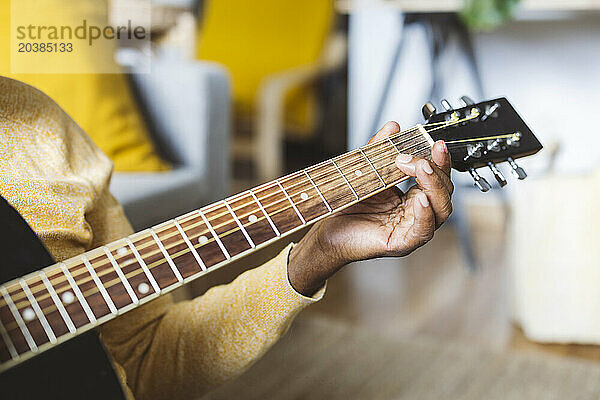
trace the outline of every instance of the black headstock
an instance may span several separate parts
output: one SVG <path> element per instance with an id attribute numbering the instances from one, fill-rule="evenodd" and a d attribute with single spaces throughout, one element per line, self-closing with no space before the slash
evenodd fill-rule
<path id="1" fill-rule="evenodd" d="M 543 147 L 533 133 L 506 98 L 499 98 L 478 103 L 472 103 L 468 97 L 462 96 L 462 100 L 465 106 L 460 108 L 452 109 L 447 101 L 441 101 L 447 110 L 438 114 L 430 103 L 423 107 L 423 112 L 428 121 L 425 127 L 434 141 L 441 140 L 445 141 L 452 157 L 453 168 L 462 171 L 469 171 L 475 180 L 475 185 L 485 192 L 489 189 L 489 184 L 474 170 L 481 167 L 489 167 L 501 186 L 506 185 L 506 180 L 495 164 L 508 161 L 514 175 L 519 179 L 524 179 L 526 175 L 523 169 L 516 164 L 515 159 L 537 153 Z"/>

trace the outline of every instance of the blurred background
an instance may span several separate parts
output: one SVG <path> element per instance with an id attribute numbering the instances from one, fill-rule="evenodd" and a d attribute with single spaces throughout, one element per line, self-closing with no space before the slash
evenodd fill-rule
<path id="1" fill-rule="evenodd" d="M 600 266 L 596 252 L 600 230 L 600 173 L 600 146 L 593 142 L 600 132 L 594 121 L 600 87 L 600 0 L 315 0 L 293 1 L 257 0 L 153 0 L 152 5 L 152 45 L 150 49 L 115 48 L 115 61 L 122 69 L 122 75 L 15 76 L 45 90 L 72 115 L 114 161 L 116 173 L 111 187 L 137 230 L 362 145 L 388 120 L 396 120 L 405 128 L 422 123 L 421 106 L 431 100 L 439 110 L 442 97 L 458 108 L 461 94 L 478 101 L 506 95 L 546 148 L 540 154 L 520 162 L 530 176 L 524 181 L 509 179 L 509 186 L 483 194 L 473 187 L 469 174 L 455 173 L 455 213 L 428 245 L 405 258 L 376 260 L 348 266 L 329 282 L 325 299 L 305 311 L 293 332 L 248 374 L 210 396 L 220 398 L 269 392 L 273 398 L 303 398 L 309 394 L 301 385 L 325 385 L 329 398 L 349 397 L 365 378 L 363 369 L 348 358 L 309 359 L 288 350 L 312 335 L 331 339 L 320 354 L 335 354 L 336 343 L 354 347 L 351 353 L 378 354 L 377 342 L 385 346 L 380 355 L 390 362 L 397 349 L 418 349 L 407 367 L 396 366 L 399 375 L 413 369 L 447 385 L 429 385 L 425 378 L 414 392 L 390 389 L 388 398 L 412 392 L 412 398 L 440 398 L 450 386 L 454 398 L 487 397 L 481 388 L 472 393 L 474 383 L 500 376 L 499 396 L 562 398 L 600 391 Z M 281 243 L 193 283 L 178 294 L 180 298 L 199 295 L 214 284 L 228 282 L 244 270 L 257 265 L 286 245 Z M 315 372 L 302 377 L 302 384 L 281 389 L 274 378 L 261 383 L 259 373 L 283 367 L 301 375 L 306 362 L 324 369 L 354 366 L 328 380 Z M 114 0 L 105 3 L 105 17 L 112 21 L 128 19 L 138 0 Z M 152 73 L 137 73 L 140 58 L 152 54 Z M 356 356 L 373 367 L 369 380 L 383 376 L 376 361 Z M 371 340 L 351 339 L 355 330 Z"/>

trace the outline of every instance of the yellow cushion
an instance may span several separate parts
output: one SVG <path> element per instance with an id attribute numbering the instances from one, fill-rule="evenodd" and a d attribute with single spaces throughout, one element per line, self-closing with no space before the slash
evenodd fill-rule
<path id="1" fill-rule="evenodd" d="M 169 165 L 158 156 L 147 129 L 134 99 L 126 77 L 121 74 L 16 74 L 10 72 L 10 0 L 0 0 L 0 74 L 29 84 L 43 91 L 56 101 L 90 136 L 99 147 L 113 160 L 116 171 L 161 171 L 169 169 Z M 81 20 L 88 17 L 90 2 L 68 1 L 68 4 L 60 6 L 65 0 L 52 0 L 57 2 L 56 10 L 61 10 L 67 7 L 76 15 L 79 10 Z M 97 7 L 94 11 L 106 20 L 107 0 L 96 0 L 92 3 Z M 115 60 L 112 50 L 107 54 L 101 56 L 107 60 Z"/>
<path id="2" fill-rule="evenodd" d="M 210 0 L 205 2 L 203 17 L 199 24 L 197 47 L 197 58 L 216 61 L 225 65 L 230 71 L 235 102 L 243 109 L 253 110 L 257 91 L 261 82 L 270 75 L 314 62 L 319 58 L 326 38 L 330 31 L 334 15 L 333 1 L 327 0 L 312 0 L 292 1 L 270 0 Z M 305 126 L 314 118 L 315 98 L 314 91 L 310 88 L 295 88 L 286 98 L 286 118 L 292 125 Z"/>

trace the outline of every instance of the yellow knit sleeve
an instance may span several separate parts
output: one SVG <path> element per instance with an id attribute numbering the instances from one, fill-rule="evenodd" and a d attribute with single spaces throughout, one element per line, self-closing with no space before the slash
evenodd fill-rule
<path id="1" fill-rule="evenodd" d="M 132 229 L 120 205 L 108 190 L 113 164 L 93 143 L 89 138 L 57 104 L 41 92 L 23 83 L 0 76 L 0 194 L 19 212 L 41 240 L 55 259 L 59 261 L 75 256 L 85 251 L 131 234 Z M 157 315 L 163 315 L 170 304 L 170 297 L 166 296 L 139 309 L 148 310 Z M 119 318 L 122 322 L 143 329 L 133 312 Z M 116 364 L 122 383 L 126 380 L 122 367 Z M 111 353 L 118 363 L 128 358 L 118 359 Z"/>

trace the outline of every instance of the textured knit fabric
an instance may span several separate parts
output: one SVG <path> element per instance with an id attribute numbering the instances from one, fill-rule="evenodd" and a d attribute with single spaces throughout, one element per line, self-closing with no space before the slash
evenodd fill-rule
<path id="1" fill-rule="evenodd" d="M 258 358 L 285 333 L 294 317 L 301 309 L 323 297 L 324 287 L 313 299 L 300 295 L 290 286 L 287 274 L 288 245 L 277 257 L 260 267 L 243 274 L 230 284 L 213 288 L 204 295 L 192 301 L 173 304 L 170 296 L 164 296 L 103 325 L 100 329 L 102 338 L 114 360 L 122 381 L 138 399 L 195 399 L 209 389 L 240 373 Z M 108 191 L 112 167 L 110 160 L 96 147 L 85 133 L 46 95 L 20 82 L 0 77 L 0 194 L 17 209 L 57 260 L 62 260 L 133 233 L 121 207 Z"/>

